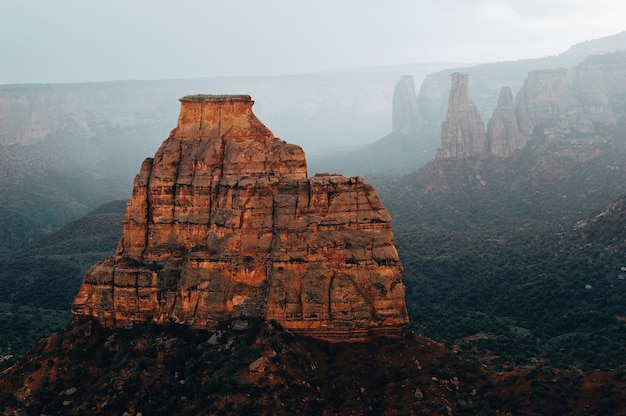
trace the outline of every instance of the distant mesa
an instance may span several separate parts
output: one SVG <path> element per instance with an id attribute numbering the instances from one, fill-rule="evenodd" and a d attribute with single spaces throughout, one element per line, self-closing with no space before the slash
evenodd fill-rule
<path id="1" fill-rule="evenodd" d="M 134 182 L 133 195 L 127 206 L 122 237 L 114 257 L 94 265 L 87 273 L 72 306 L 73 319 L 89 316 L 106 327 L 119 327 L 138 322 L 175 322 L 203 329 L 214 328 L 219 321 L 242 317 L 257 317 L 277 321 L 290 331 L 330 341 L 360 341 L 376 335 L 400 336 L 408 322 L 401 265 L 393 241 L 390 216 L 379 200 L 374 189 L 360 178 L 332 174 L 319 174 L 307 179 L 306 159 L 301 148 L 277 139 L 252 113 L 253 100 L 248 95 L 194 95 L 183 97 L 178 124 L 153 157 L 145 160 Z"/>

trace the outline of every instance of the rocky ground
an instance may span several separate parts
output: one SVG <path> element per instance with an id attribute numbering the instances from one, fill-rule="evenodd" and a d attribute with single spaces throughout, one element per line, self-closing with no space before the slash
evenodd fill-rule
<path id="1" fill-rule="evenodd" d="M 77 323 L 43 341 L 11 367 L 3 369 L 0 375 L 0 412 L 7 415 L 48 414 L 143 414 L 295 414 L 360 415 L 364 414 L 447 415 L 507 414 L 514 415 L 594 415 L 626 414 L 626 386 L 623 373 L 611 372 L 587 374 L 539 367 L 497 373 L 488 371 L 476 363 L 462 359 L 430 339 L 411 333 L 400 339 L 377 338 L 365 343 L 331 343 L 294 335 L 272 322 L 237 320 L 222 324 L 213 332 L 193 330 L 181 325 L 136 325 L 127 329 L 107 330 L 89 321 Z"/>

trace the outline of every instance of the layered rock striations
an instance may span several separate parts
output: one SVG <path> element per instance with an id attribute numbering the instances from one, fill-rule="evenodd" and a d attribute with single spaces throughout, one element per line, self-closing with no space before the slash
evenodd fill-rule
<path id="1" fill-rule="evenodd" d="M 253 115 L 250 96 L 217 96 L 197 95 L 183 98 L 178 124 L 153 158 L 146 159 L 135 179 L 132 199 L 128 203 L 122 237 L 114 257 L 93 266 L 87 274 L 72 307 L 73 317 L 89 316 L 106 326 L 124 326 L 134 322 L 179 322 L 198 328 L 212 328 L 218 321 L 243 316 L 275 320 L 290 330 L 327 340 L 361 340 L 373 334 L 397 335 L 402 333 L 408 321 L 402 279 L 402 269 L 393 241 L 390 217 L 371 186 L 356 178 L 325 174 L 307 178 L 305 157 L 300 147 L 280 141 Z"/>
<path id="2" fill-rule="evenodd" d="M 441 127 L 441 146 L 437 151 L 437 158 L 462 158 L 486 154 L 487 149 L 487 140 L 484 122 L 475 106 L 469 97 L 468 82 L 468 74 L 455 73 L 451 75 L 452 85 L 450 91 L 446 118 Z"/>
<path id="3" fill-rule="evenodd" d="M 392 113 L 392 133 L 402 135 L 414 135 L 418 133 L 421 122 L 419 108 L 417 102 L 417 95 L 415 89 L 414 76 L 402 76 L 396 85 L 394 89 Z"/>
<path id="4" fill-rule="evenodd" d="M 497 105 L 487 125 L 487 132 L 488 150 L 489 154 L 496 156 L 507 156 L 517 150 L 525 147 L 527 143 L 527 138 L 521 132 L 517 123 L 515 104 L 511 88 L 507 86 L 502 88 L 499 96 Z"/>

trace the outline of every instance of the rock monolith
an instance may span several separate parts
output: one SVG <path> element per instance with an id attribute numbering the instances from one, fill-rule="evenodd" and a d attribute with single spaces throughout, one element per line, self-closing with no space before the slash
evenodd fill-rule
<path id="1" fill-rule="evenodd" d="M 402 335 L 408 321 L 401 265 L 393 241 L 390 216 L 379 200 L 374 189 L 360 178 L 331 174 L 318 174 L 308 179 L 305 156 L 301 148 L 276 138 L 252 113 L 252 99 L 246 95 L 194 95 L 183 98 L 178 124 L 153 157 L 145 160 L 134 182 L 133 194 L 128 203 L 121 240 L 114 256 L 93 266 L 87 273 L 71 308 L 74 319 L 87 316 L 108 327 L 118 327 L 140 322 L 166 323 L 171 321 L 203 329 L 214 328 L 218 322 L 243 317 L 255 317 L 276 321 L 290 331 L 330 341 L 360 341 L 376 335 Z"/>

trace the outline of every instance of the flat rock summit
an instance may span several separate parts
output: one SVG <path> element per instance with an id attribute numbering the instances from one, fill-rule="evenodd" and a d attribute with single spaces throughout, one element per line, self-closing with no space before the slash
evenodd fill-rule
<path id="1" fill-rule="evenodd" d="M 113 257 L 96 264 L 88 271 L 71 309 L 74 320 L 87 316 L 107 327 L 123 327 L 136 322 L 176 322 L 196 328 L 212 329 L 221 321 L 245 317 L 258 317 L 279 322 L 284 328 L 297 333 L 329 341 L 360 341 L 375 335 L 397 336 L 403 333 L 408 322 L 401 265 L 394 245 L 390 216 L 379 200 L 374 189 L 360 178 L 333 174 L 318 174 L 308 179 L 305 155 L 301 148 L 276 138 L 252 113 L 252 97 L 245 95 L 193 95 L 183 97 L 178 124 L 153 157 L 145 160 L 134 182 L 133 194 L 128 203 L 123 224 L 123 236 Z"/>

